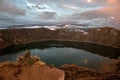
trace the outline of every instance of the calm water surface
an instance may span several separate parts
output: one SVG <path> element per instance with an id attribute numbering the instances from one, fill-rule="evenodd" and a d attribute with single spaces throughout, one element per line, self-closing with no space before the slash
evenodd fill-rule
<path id="1" fill-rule="evenodd" d="M 85 50 L 83 49 L 71 47 L 70 46 L 68 47 L 69 46 L 66 47 L 61 44 L 57 45 L 59 44 L 49 44 L 49 46 L 40 47 L 38 48 L 39 47 L 30 48 L 30 51 L 32 55 L 36 55 L 40 57 L 42 61 L 46 62 L 48 64 L 54 64 L 56 66 L 60 66 L 64 64 L 76 64 L 81 66 L 86 67 L 97 70 L 102 70 L 106 71 L 111 69 L 113 66 L 112 62 L 109 56 L 107 57 L 108 56 L 104 57 L 103 55 L 93 53 L 90 51 Z M 13 51 L 9 50 L 11 51 L 10 54 L 8 54 L 0 55 L 0 62 L 7 61 L 15 61 L 17 56 L 20 55 L 21 55 L 27 51 L 24 48 L 23 50 Z M 12 48 L 15 49 L 15 47 Z M 109 52 L 108 55 L 110 55 Z"/>

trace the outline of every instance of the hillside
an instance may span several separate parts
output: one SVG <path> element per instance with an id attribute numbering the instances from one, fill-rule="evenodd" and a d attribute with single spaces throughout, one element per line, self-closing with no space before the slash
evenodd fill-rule
<path id="1" fill-rule="evenodd" d="M 112 28 L 108 27 L 104 27 L 102 28 L 98 28 L 84 29 L 76 31 L 72 30 L 62 30 L 64 29 L 51 30 L 43 28 L 29 29 L 10 29 L 0 30 L 0 49 L 1 49 L 7 46 L 14 45 L 30 43 L 40 41 L 48 41 L 52 40 L 59 41 L 65 41 L 82 42 L 87 42 L 99 44 L 104 45 L 110 46 L 118 48 L 120 48 L 120 30 L 119 30 Z"/>

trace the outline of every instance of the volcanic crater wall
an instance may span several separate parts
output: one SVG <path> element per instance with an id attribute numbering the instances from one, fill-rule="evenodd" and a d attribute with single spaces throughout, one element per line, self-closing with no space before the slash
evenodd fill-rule
<path id="1" fill-rule="evenodd" d="M 51 30 L 43 28 L 29 29 L 10 29 L 0 30 L 0 49 L 2 49 L 8 46 L 13 45 L 25 44 L 39 41 L 41 42 L 42 41 L 53 41 L 51 40 L 58 41 L 63 41 L 80 42 L 87 42 L 99 44 L 104 45 L 110 46 L 118 48 L 120 48 L 120 30 L 119 30 L 112 28 L 108 27 L 105 27 L 101 28 L 94 28 L 83 30 L 76 30 L 78 31 L 68 30 L 59 29 L 57 30 Z"/>

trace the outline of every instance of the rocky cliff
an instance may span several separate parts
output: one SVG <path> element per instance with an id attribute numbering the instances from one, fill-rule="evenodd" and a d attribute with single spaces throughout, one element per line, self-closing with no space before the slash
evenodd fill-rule
<path id="1" fill-rule="evenodd" d="M 10 29 L 0 30 L 0 49 L 1 49 L 7 46 L 14 45 L 23 44 L 39 41 L 48 41 L 52 40 L 59 41 L 65 41 L 82 42 L 87 42 L 99 44 L 104 45 L 110 46 L 118 48 L 120 48 L 120 30 L 119 30 L 112 28 L 108 27 L 105 27 L 101 28 L 96 28 L 86 29 L 76 30 L 78 31 L 68 30 L 59 29 L 57 30 L 51 30 L 43 28 L 31 29 Z"/>
<path id="2" fill-rule="evenodd" d="M 29 54 L 25 54 L 24 56 L 20 56 L 17 60 L 16 62 L 6 62 L 0 63 L 0 80 L 64 80 L 64 75 L 65 77 L 64 71 L 61 70 L 57 68 L 53 67 L 51 67 L 46 64 L 40 60 L 39 59 L 39 58 L 35 56 L 35 57 L 30 56 Z"/>

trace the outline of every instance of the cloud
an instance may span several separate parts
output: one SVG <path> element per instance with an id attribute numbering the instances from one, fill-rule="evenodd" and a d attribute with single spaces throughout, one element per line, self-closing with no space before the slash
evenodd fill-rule
<path id="1" fill-rule="evenodd" d="M 15 15 L 25 15 L 25 10 L 21 9 L 16 6 L 11 4 L 6 0 L 0 0 L 0 12 L 2 12 Z"/>
<path id="2" fill-rule="evenodd" d="M 119 24 L 120 26 L 120 17 L 119 13 L 120 9 L 120 1 L 118 0 L 107 0 L 106 2 L 106 6 L 102 7 L 98 9 L 93 10 L 89 10 L 82 12 L 78 12 L 73 14 L 66 17 L 65 19 L 69 20 L 73 20 L 79 23 L 87 23 L 92 25 L 107 26 L 120 27 Z"/>
<path id="3" fill-rule="evenodd" d="M 114 4 L 118 2 L 118 0 L 107 0 L 107 2 L 105 3 L 110 4 Z"/>
<path id="4" fill-rule="evenodd" d="M 30 9 L 35 9 L 33 10 L 37 9 L 35 10 L 41 10 L 46 9 L 46 6 L 42 6 L 37 4 L 33 4 L 29 2 L 27 2 L 27 8 Z"/>
<path id="5" fill-rule="evenodd" d="M 56 16 L 57 16 L 56 12 L 52 12 L 47 11 L 43 12 L 36 16 L 41 20 L 55 20 Z"/>
<path id="6" fill-rule="evenodd" d="M 98 24 L 102 26 L 108 26 L 106 25 L 115 26 L 119 26 L 120 24 L 120 18 L 119 14 L 120 8 L 120 0 L 91 0 L 90 4 L 89 2 L 88 4 L 87 0 L 0 0 L 0 13 L 8 13 L 7 15 L 9 15 L 10 18 L 7 19 L 7 17 L 2 17 L 0 21 L 3 22 L 7 21 L 9 24 L 9 21 L 12 25 L 14 23 L 19 23 L 21 24 L 28 20 L 28 23 L 30 19 L 32 23 L 32 20 L 40 23 L 54 23 L 58 24 L 72 23 L 83 23 L 81 24 L 88 23 L 94 25 L 98 25 Z M 7 14 L 1 14 L 3 15 L 7 16 L 6 15 Z M 24 21 L 20 21 L 22 18 Z M 18 15 L 24 15 L 22 16 L 17 16 Z M 16 16 L 14 16 L 15 14 Z"/>
<path id="7" fill-rule="evenodd" d="M 78 8 L 78 7 L 70 5 L 64 4 L 62 4 L 62 6 L 70 9 L 77 10 Z"/>
<path id="8" fill-rule="evenodd" d="M 40 5 L 45 4 L 49 5 L 53 7 L 53 5 L 56 5 L 56 7 L 61 8 L 65 7 L 74 9 L 75 8 L 77 7 L 82 8 L 92 7 L 101 6 L 101 4 L 106 4 L 104 3 L 108 0 L 92 0 L 92 2 L 90 3 L 87 2 L 87 0 L 58 0 L 60 1 L 56 0 L 35 0 L 37 1 L 33 0 L 27 0 L 30 2 L 35 4 L 39 4 Z"/>

